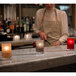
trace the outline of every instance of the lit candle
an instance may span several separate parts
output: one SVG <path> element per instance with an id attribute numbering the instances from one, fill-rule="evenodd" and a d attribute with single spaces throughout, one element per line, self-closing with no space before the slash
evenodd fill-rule
<path id="1" fill-rule="evenodd" d="M 31 34 L 25 34 L 24 37 L 25 40 L 30 40 L 32 38 Z"/>
<path id="2" fill-rule="evenodd" d="M 11 43 L 3 43 L 1 44 L 2 50 L 2 57 L 5 58 L 10 58 L 11 56 Z"/>
<path id="3" fill-rule="evenodd" d="M 36 42 L 36 51 L 41 52 L 45 51 L 44 50 L 44 40 L 39 40 L 37 41 Z"/>
<path id="4" fill-rule="evenodd" d="M 75 41 L 74 43 L 74 38 L 68 38 L 67 41 L 67 49 L 74 50 L 74 45 Z"/>
<path id="5" fill-rule="evenodd" d="M 15 35 L 13 38 L 14 41 L 16 41 L 20 40 L 20 36 L 19 35 Z"/>

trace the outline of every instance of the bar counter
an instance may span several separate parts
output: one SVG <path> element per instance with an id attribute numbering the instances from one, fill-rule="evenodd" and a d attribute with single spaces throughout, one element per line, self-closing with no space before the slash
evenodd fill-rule
<path id="1" fill-rule="evenodd" d="M 70 65 L 68 64 L 76 63 L 76 51 L 66 51 L 66 45 L 60 45 L 62 46 L 47 47 L 44 48 L 44 54 L 36 52 L 36 48 L 24 49 L 12 50 L 12 57 L 10 59 L 6 59 L 2 58 L 1 54 L 1 50 L 0 53 L 0 73 L 1 71 L 6 72 L 29 72 L 41 70 L 51 68 L 57 67 L 65 65 Z"/>
<path id="2" fill-rule="evenodd" d="M 41 38 L 36 38 L 28 40 L 23 39 L 16 41 L 4 41 L 0 42 L 0 47 L 2 43 L 11 43 L 13 47 L 14 46 L 19 46 L 31 44 L 35 41 Z"/>

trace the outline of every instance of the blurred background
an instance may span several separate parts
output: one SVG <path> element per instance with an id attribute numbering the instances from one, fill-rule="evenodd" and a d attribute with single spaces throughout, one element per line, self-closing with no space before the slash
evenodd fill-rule
<path id="1" fill-rule="evenodd" d="M 32 28 L 35 21 L 35 15 L 37 10 L 41 8 L 44 8 L 43 4 L 0 4 L 0 33 L 4 31 L 6 33 L 11 34 L 12 33 L 12 34 L 19 33 L 25 33 L 26 31 L 29 32 L 33 32 L 33 28 Z M 56 8 L 57 8 L 61 10 L 66 11 L 68 18 L 68 23 L 69 29 L 68 27 L 70 36 L 76 36 L 76 4 L 56 4 Z M 27 31 L 25 24 L 28 24 L 29 25 L 29 29 Z M 12 28 L 14 32 L 13 33 L 12 32 Z M 14 27 L 12 26 L 9 25 L 14 25 Z"/>

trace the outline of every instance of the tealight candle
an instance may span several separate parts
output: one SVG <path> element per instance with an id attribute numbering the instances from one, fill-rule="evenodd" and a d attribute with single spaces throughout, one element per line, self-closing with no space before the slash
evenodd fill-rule
<path id="1" fill-rule="evenodd" d="M 25 34 L 24 37 L 25 40 L 30 40 L 32 38 L 31 34 Z"/>
<path id="2" fill-rule="evenodd" d="M 36 42 L 36 51 L 39 52 L 43 52 L 44 50 L 44 40 L 39 40 L 37 41 Z"/>
<path id="3" fill-rule="evenodd" d="M 67 41 L 67 49 L 74 50 L 74 45 L 75 41 L 74 43 L 74 38 L 68 38 Z"/>
<path id="4" fill-rule="evenodd" d="M 20 40 L 20 36 L 19 35 L 15 35 L 13 38 L 14 41 L 16 41 Z"/>
<path id="5" fill-rule="evenodd" d="M 11 43 L 3 43 L 1 44 L 2 52 L 2 57 L 5 58 L 10 58 L 11 56 Z"/>

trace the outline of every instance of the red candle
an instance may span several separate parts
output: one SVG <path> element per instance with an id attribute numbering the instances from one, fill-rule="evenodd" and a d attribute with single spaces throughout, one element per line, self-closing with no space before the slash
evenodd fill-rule
<path id="1" fill-rule="evenodd" d="M 74 49 L 74 45 L 75 41 L 74 43 L 74 38 L 68 38 L 67 41 L 67 49 Z"/>

